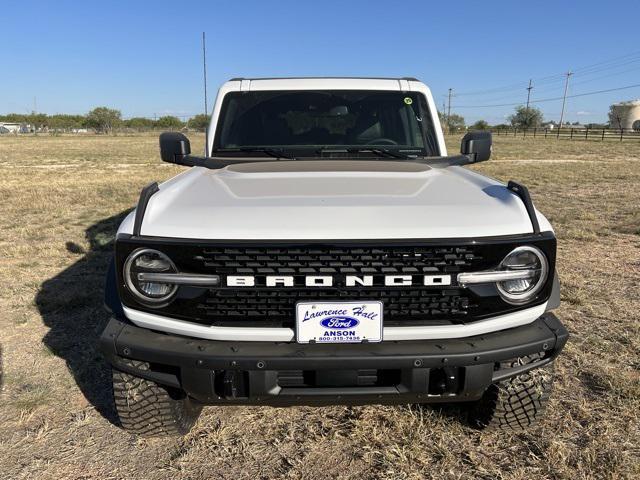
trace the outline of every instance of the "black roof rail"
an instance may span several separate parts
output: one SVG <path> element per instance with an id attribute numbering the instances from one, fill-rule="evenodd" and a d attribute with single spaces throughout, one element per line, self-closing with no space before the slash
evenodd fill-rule
<path id="1" fill-rule="evenodd" d="M 240 77 L 234 77 L 228 80 L 229 81 L 256 80 L 269 80 L 292 79 L 362 79 L 385 80 L 398 80 L 417 81 L 421 81 L 414 77 L 365 77 L 333 76 L 319 76 L 297 77 L 256 77 L 252 78 Z"/>
<path id="2" fill-rule="evenodd" d="M 142 189 L 136 210 L 134 222 L 133 233 L 134 236 L 140 236 L 141 227 L 147 207 L 149 201 L 151 197 L 159 190 L 158 182 L 153 182 L 148 185 Z"/>
<path id="3" fill-rule="evenodd" d="M 525 186 L 518 183 L 510 180 L 507 185 L 507 189 L 513 192 L 521 199 L 524 204 L 529 217 L 533 228 L 533 232 L 536 234 L 540 234 L 540 228 L 536 213 L 528 190 Z"/>

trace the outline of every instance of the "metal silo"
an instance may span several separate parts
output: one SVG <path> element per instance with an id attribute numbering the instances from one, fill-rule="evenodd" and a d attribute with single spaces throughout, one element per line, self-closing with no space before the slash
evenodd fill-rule
<path id="1" fill-rule="evenodd" d="M 633 101 L 621 102 L 611 105 L 609 115 L 609 117 L 611 128 L 618 129 L 622 128 L 625 129 L 631 129 L 640 130 L 640 100 Z"/>

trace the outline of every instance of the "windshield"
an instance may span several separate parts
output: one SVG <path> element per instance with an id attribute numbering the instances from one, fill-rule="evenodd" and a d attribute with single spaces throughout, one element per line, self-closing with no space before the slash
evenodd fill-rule
<path id="1" fill-rule="evenodd" d="M 380 153 L 416 156 L 439 156 L 435 134 L 424 95 L 416 92 L 376 91 L 324 91 L 272 91 L 236 92 L 225 95 L 214 141 L 215 154 L 235 151 L 284 156 L 316 156 L 336 151 Z"/>

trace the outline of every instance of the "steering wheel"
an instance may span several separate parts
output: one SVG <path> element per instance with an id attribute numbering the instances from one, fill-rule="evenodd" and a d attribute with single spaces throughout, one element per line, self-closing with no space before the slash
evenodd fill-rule
<path id="1" fill-rule="evenodd" d="M 368 145 L 380 145 L 378 144 L 387 145 L 398 145 L 398 143 L 392 139 L 383 137 L 375 139 L 374 139 L 365 143 Z"/>

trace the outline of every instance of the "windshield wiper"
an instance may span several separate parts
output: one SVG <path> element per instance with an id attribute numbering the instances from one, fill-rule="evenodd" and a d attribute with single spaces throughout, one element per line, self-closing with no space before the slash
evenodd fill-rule
<path id="1" fill-rule="evenodd" d="M 396 151 L 384 148 L 366 147 L 345 147 L 341 148 L 331 147 L 323 147 L 315 151 L 320 155 L 327 153 L 327 154 L 336 153 L 352 153 L 369 152 L 374 154 L 379 157 L 383 157 L 401 159 L 407 159 L 411 158 L 409 155 Z"/>
<path id="2" fill-rule="evenodd" d="M 211 154 L 214 156 L 219 153 L 249 153 L 253 152 L 260 153 L 264 153 L 264 154 L 274 158 L 283 158 L 287 160 L 297 160 L 297 158 L 290 154 L 285 152 L 283 148 L 265 147 L 235 147 L 231 148 L 221 148 L 211 151 Z"/>
<path id="3" fill-rule="evenodd" d="M 383 148 L 361 147 L 352 148 L 354 147 L 345 149 L 350 153 L 369 152 L 376 154 L 381 157 L 395 158 L 400 159 L 406 159 L 411 158 L 406 154 L 402 153 L 388 149 Z"/>
<path id="4" fill-rule="evenodd" d="M 241 147 L 239 150 L 243 152 L 259 152 L 264 153 L 275 158 L 296 159 L 292 155 L 285 153 L 284 149 L 280 148 L 264 147 Z"/>

